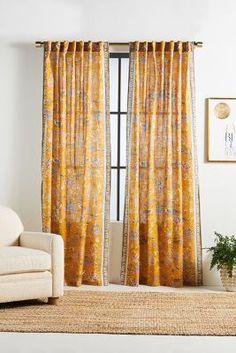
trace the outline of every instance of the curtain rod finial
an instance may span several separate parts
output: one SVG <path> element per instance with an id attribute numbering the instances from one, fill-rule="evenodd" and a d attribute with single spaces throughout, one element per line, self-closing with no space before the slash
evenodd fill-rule
<path id="1" fill-rule="evenodd" d="M 194 41 L 194 45 L 197 47 L 202 48 L 203 46 L 203 42 L 199 41 L 195 42 Z"/>
<path id="2" fill-rule="evenodd" d="M 44 43 L 45 42 L 40 41 L 36 41 L 35 43 L 35 47 L 38 48 L 39 48 L 43 47 Z"/>

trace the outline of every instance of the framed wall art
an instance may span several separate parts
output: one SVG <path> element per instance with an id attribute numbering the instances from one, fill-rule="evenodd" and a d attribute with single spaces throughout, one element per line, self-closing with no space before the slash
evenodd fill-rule
<path id="1" fill-rule="evenodd" d="M 208 161 L 229 162 L 236 162 L 236 98 L 208 98 L 207 101 L 208 128 Z"/>

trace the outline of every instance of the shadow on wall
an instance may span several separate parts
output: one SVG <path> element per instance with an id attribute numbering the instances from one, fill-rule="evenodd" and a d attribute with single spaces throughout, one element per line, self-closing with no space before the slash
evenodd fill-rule
<path id="1" fill-rule="evenodd" d="M 209 163 L 208 158 L 208 102 L 206 97 L 204 104 L 204 116 L 205 120 L 204 129 L 204 148 L 203 153 L 204 163 Z"/>
<path id="2" fill-rule="evenodd" d="M 16 83 L 12 90 L 14 110 L 14 123 L 12 132 L 13 136 L 12 154 L 13 158 L 11 162 L 13 176 L 11 194 L 9 198 L 10 203 L 19 214 L 24 224 L 25 229 L 36 230 L 41 230 L 41 213 L 40 209 L 41 179 L 41 156 L 42 104 L 43 76 L 43 51 L 36 50 L 32 43 L 28 44 L 11 44 L 16 52 Z"/>
<path id="3" fill-rule="evenodd" d="M 206 250 L 208 249 L 203 249 L 202 251 L 202 255 L 203 263 L 202 261 L 203 269 L 203 285 L 214 286 L 219 286 L 223 285 L 221 283 L 219 271 L 216 270 L 216 268 L 213 268 L 210 272 L 210 266 L 212 257 L 210 253 Z"/>

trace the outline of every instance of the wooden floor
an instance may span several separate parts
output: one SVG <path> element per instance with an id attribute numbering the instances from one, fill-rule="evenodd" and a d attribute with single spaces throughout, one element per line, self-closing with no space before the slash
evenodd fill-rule
<path id="1" fill-rule="evenodd" d="M 232 337 L 205 337 L 161 336 L 154 336 L 112 335 L 58 334 L 17 334 L 1 333 L 0 340 L 1 353 L 90 353 L 164 353 L 226 353 L 235 353 L 236 342 L 236 338 Z"/>

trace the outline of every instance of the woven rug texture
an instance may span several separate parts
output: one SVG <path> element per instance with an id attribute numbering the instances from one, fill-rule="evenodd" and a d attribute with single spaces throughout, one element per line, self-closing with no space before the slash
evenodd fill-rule
<path id="1" fill-rule="evenodd" d="M 39 300 L 0 304 L 0 332 L 34 332 L 75 333 L 93 333 L 126 334 L 171 335 L 236 336 L 236 293 L 182 293 L 138 292 L 119 292 L 85 291 L 75 290 L 73 291 L 66 291 L 64 297 L 59 300 L 59 305 L 49 305 L 44 301 Z"/>

